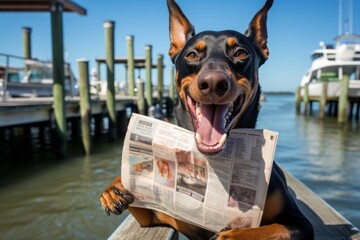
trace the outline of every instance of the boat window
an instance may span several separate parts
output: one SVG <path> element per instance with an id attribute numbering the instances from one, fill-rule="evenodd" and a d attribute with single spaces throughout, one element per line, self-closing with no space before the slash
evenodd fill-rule
<path id="1" fill-rule="evenodd" d="M 18 73 L 8 73 L 8 82 L 20 82 L 20 78 Z"/>
<path id="2" fill-rule="evenodd" d="M 323 57 L 323 53 L 313 53 L 315 54 L 311 55 L 311 60 L 314 61 L 316 59 Z"/>
<path id="3" fill-rule="evenodd" d="M 310 82 L 317 82 L 318 78 L 317 80 L 317 71 L 313 71 L 311 75 Z"/>
<path id="4" fill-rule="evenodd" d="M 343 69 L 343 74 L 349 76 L 349 79 L 352 80 L 359 80 L 359 77 L 357 75 L 357 71 L 356 66 L 344 66 Z"/>
<path id="5" fill-rule="evenodd" d="M 322 81 L 337 81 L 339 80 L 338 71 L 339 67 L 337 66 L 333 67 L 322 68 L 320 78 Z"/>
<path id="6" fill-rule="evenodd" d="M 41 82 L 41 81 L 43 78 L 41 73 L 37 71 L 31 71 L 29 78 L 29 80 L 27 81 L 32 82 Z"/>

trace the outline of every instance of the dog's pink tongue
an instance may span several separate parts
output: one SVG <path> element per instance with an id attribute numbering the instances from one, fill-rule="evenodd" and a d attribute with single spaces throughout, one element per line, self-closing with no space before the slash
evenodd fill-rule
<path id="1" fill-rule="evenodd" d="M 202 115 L 201 121 L 197 130 L 196 133 L 200 135 L 202 141 L 196 143 L 209 146 L 213 146 L 219 143 L 219 141 L 225 133 L 225 115 L 227 112 L 227 105 L 206 105 L 202 104 L 201 107 Z"/>

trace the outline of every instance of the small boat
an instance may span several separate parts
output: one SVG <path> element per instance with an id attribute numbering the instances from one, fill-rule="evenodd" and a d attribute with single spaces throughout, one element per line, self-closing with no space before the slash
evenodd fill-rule
<path id="1" fill-rule="evenodd" d="M 51 97 L 53 93 L 53 70 L 52 63 L 33 59 L 25 59 L 21 61 L 25 64 L 21 67 L 0 66 L 0 95 L 5 95 L 11 97 Z M 75 96 L 79 95 L 79 91 L 78 82 L 73 73 L 68 63 L 64 63 L 65 87 L 65 95 L 71 96 Z M 3 55 L 9 57 L 13 60 L 15 56 Z M 20 57 L 16 57 L 16 58 L 20 59 Z"/>
<path id="2" fill-rule="evenodd" d="M 323 42 L 320 42 L 320 49 L 314 50 L 311 54 L 312 63 L 310 68 L 302 78 L 301 83 L 301 96 L 304 96 L 304 86 L 308 83 L 308 93 L 310 97 L 319 97 L 322 95 L 323 83 L 327 82 L 327 97 L 333 97 L 335 98 L 340 96 L 341 82 L 346 76 L 349 80 L 349 85 L 348 96 L 357 98 L 360 97 L 360 35 L 350 34 L 339 35 L 335 40 L 335 45 L 328 45 Z"/>

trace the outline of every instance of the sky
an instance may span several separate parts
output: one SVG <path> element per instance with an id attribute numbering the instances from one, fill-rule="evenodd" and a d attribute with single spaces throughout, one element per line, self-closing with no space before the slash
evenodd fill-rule
<path id="1" fill-rule="evenodd" d="M 135 56 L 145 56 L 144 46 L 148 44 L 153 46 L 152 62 L 156 62 L 157 54 L 163 54 L 165 63 L 164 77 L 165 84 L 169 85 L 171 61 L 167 54 L 169 49 L 168 14 L 165 0 L 139 0 L 135 1 L 117 0 L 72 0 L 87 10 L 87 16 L 81 16 L 75 13 L 63 13 L 63 23 L 65 60 L 70 63 L 75 75 L 78 76 L 78 69 L 76 59 L 85 58 L 89 60 L 90 68 L 96 67 L 95 57 L 105 57 L 105 38 L 103 25 L 104 21 L 109 20 L 115 21 L 115 56 L 127 56 L 126 35 L 134 35 Z M 260 68 L 260 81 L 263 91 L 294 91 L 299 84 L 302 76 L 310 66 L 310 52 L 319 47 L 319 42 L 331 43 L 338 34 L 339 24 L 339 0 L 275 0 L 274 4 L 268 15 L 268 45 L 270 52 L 269 60 Z M 207 30 L 235 30 L 243 33 L 253 17 L 263 4 L 265 0 L 177 0 L 184 13 L 195 27 L 197 33 Z M 32 27 L 32 57 L 43 60 L 51 60 L 52 56 L 51 45 L 50 13 L 10 13 L 0 12 L 0 53 L 23 56 L 22 37 L 22 27 Z M 353 0 L 353 33 L 360 34 L 360 0 Z M 124 66 L 116 66 L 115 74 L 116 81 L 125 81 L 126 75 Z M 154 69 L 152 76 L 152 82 L 156 85 L 157 76 Z M 141 78 L 146 78 L 144 69 L 140 74 Z M 0 65 L 4 65 L 4 58 L 0 56 Z M 105 68 L 102 72 L 102 78 L 105 78 Z"/>

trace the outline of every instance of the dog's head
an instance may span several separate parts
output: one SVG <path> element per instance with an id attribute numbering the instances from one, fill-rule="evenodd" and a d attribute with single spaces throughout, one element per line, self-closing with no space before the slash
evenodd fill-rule
<path id="1" fill-rule="evenodd" d="M 200 151 L 206 154 L 212 154 L 220 152 L 224 148 L 228 132 L 233 128 L 244 127 L 254 127 L 257 118 L 260 89 L 258 79 L 258 68 L 267 60 L 269 53 L 267 45 L 267 29 L 266 25 L 267 13 L 272 6 L 273 0 L 267 0 L 265 4 L 250 22 L 249 27 L 244 34 L 234 31 L 206 31 L 195 35 L 194 28 L 174 0 L 167 0 L 170 17 L 170 47 L 169 54 L 176 67 L 176 86 L 178 93 L 179 101 L 174 113 L 179 125 L 194 131 L 197 146 Z"/>

